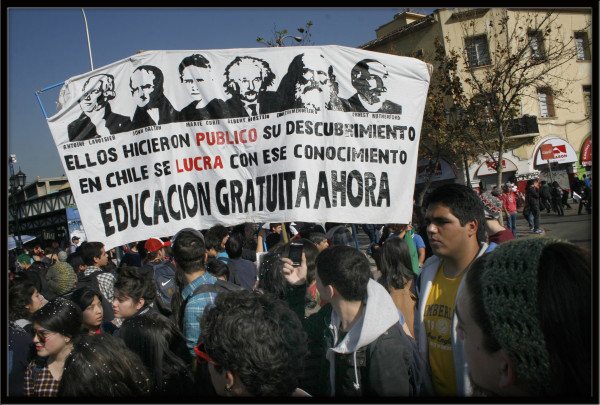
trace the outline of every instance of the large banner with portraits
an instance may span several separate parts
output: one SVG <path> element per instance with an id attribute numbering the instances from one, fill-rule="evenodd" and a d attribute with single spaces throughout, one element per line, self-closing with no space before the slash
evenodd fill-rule
<path id="1" fill-rule="evenodd" d="M 99 240 L 109 247 L 153 237 L 171 236 L 183 228 L 206 229 L 216 224 L 234 225 L 246 222 L 275 222 L 408 223 L 411 219 L 419 139 L 430 76 L 430 66 L 420 60 L 339 46 L 173 51 L 147 51 L 67 80 L 60 92 L 58 113 L 47 120 L 72 189 L 88 240 Z"/>

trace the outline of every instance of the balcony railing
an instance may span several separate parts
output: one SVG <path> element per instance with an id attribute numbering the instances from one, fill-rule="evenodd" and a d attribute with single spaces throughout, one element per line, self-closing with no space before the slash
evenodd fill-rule
<path id="1" fill-rule="evenodd" d="M 539 133 L 539 130 L 537 120 L 537 116 L 529 115 L 524 115 L 523 117 L 510 120 L 511 136 L 524 135 L 529 134 L 534 135 Z"/>

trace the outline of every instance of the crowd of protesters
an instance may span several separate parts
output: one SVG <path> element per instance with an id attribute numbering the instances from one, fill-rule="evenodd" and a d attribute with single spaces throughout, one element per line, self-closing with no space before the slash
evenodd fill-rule
<path id="1" fill-rule="evenodd" d="M 186 228 L 173 235 L 162 235 L 125 246 L 127 252 L 117 261 L 100 241 L 76 241 L 64 251 L 52 252 L 44 262 L 36 250 L 18 255 L 9 288 L 9 397 L 142 397 L 175 398 L 272 396 L 277 397 L 421 397 L 532 396 L 586 397 L 593 395 L 591 260 L 589 251 L 565 241 L 537 235 L 516 238 L 516 200 L 509 185 L 480 195 L 465 185 L 447 184 L 428 193 L 423 207 L 415 206 L 410 224 L 363 224 L 360 229 L 370 237 L 366 253 L 358 249 L 357 228 L 349 224 L 327 223 L 243 224 L 233 227 L 217 226 L 204 230 Z M 498 221 L 504 213 L 509 221 L 506 228 Z"/>

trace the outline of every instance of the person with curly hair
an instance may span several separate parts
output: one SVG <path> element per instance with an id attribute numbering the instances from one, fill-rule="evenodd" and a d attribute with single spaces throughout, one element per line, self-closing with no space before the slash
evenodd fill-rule
<path id="1" fill-rule="evenodd" d="M 307 396 L 308 394 L 298 388 L 298 379 L 303 366 L 303 361 L 308 351 L 306 337 L 299 319 L 288 307 L 284 301 L 268 293 L 262 294 L 245 290 L 221 293 L 216 297 L 215 305 L 206 310 L 201 320 L 201 330 L 200 343 L 195 349 L 198 360 L 207 363 L 212 383 L 217 395 L 230 397 L 253 396 L 270 396 L 274 397 Z"/>
<path id="2" fill-rule="evenodd" d="M 58 397 L 93 397 L 97 398 L 132 397 L 146 396 L 150 395 L 151 382 L 150 377 L 141 360 L 137 354 L 127 348 L 123 341 L 108 334 L 82 336 L 74 345 L 72 350 L 65 362 L 63 375 L 58 388 Z"/>

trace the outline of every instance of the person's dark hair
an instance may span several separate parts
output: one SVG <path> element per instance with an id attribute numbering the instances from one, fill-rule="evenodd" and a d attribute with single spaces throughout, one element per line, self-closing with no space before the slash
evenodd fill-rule
<path id="1" fill-rule="evenodd" d="M 72 301 L 80 308 L 82 312 L 86 310 L 92 303 L 94 299 L 94 297 L 98 297 L 99 300 L 102 300 L 102 296 L 100 293 L 93 290 L 87 287 L 83 287 L 77 289 L 73 291 L 69 298 Z"/>
<path id="2" fill-rule="evenodd" d="M 27 305 L 31 305 L 31 298 L 36 289 L 34 284 L 28 277 L 18 277 L 10 282 L 9 291 L 9 309 L 8 313 L 10 321 L 15 321 L 21 319 L 31 320 L 31 314 L 27 308 L 24 307 Z"/>
<path id="3" fill-rule="evenodd" d="M 549 395 L 558 396 L 590 396 L 592 389 L 591 371 L 592 367 L 591 361 L 592 333 L 590 321 L 592 317 L 591 306 L 591 269 L 590 252 L 586 249 L 569 243 L 558 242 L 549 244 L 542 249 L 537 270 L 537 296 L 540 325 L 550 360 L 551 379 L 548 385 L 552 391 Z M 483 348 L 489 353 L 493 353 L 503 348 L 494 336 L 491 321 L 485 309 L 482 294 L 482 277 L 487 257 L 494 252 L 483 255 L 475 260 L 466 276 L 466 285 L 470 295 L 470 310 L 472 318 L 482 331 L 483 339 Z"/>
<path id="4" fill-rule="evenodd" d="M 327 237 L 325 233 L 321 232 L 311 232 L 309 236 L 310 241 L 314 244 L 318 244 L 327 239 Z"/>
<path id="5" fill-rule="evenodd" d="M 298 378 L 303 368 L 303 362 L 307 352 L 307 337 L 296 314 L 290 310 L 286 303 L 269 293 L 261 294 L 243 290 L 221 293 L 216 297 L 214 306 L 206 309 L 201 320 L 201 340 L 204 344 L 206 352 L 221 366 L 215 366 L 217 372 L 227 371 L 236 372 L 249 394 L 257 396 L 290 396 L 298 385 Z"/>
<path id="6" fill-rule="evenodd" d="M 366 294 L 368 281 L 372 276 L 369 262 L 365 255 L 358 250 L 349 246 L 339 245 L 335 245 L 323 250 L 317 257 L 316 261 L 317 273 L 324 286 L 331 285 L 338 291 L 345 300 L 352 301 L 360 301 L 364 299 Z"/>
<path id="7" fill-rule="evenodd" d="M 587 249 L 568 243 L 562 242 L 546 246 L 542 251 L 538 271 L 538 304 L 540 312 L 540 321 L 547 349 L 550 354 L 552 395 L 589 396 L 592 391 L 592 325 L 590 321 L 593 317 L 591 304 L 592 300 L 591 254 Z"/>
<path id="8" fill-rule="evenodd" d="M 149 375 L 138 355 L 128 349 L 122 340 L 111 335 L 106 333 L 95 335 L 83 335 L 75 342 L 72 350 L 66 359 L 63 373 L 58 390 L 58 397 L 133 397 L 149 395 L 151 387 Z"/>
<path id="9" fill-rule="evenodd" d="M 195 66 L 201 68 L 211 68 L 210 63 L 203 55 L 198 54 L 194 54 L 186 57 L 180 62 L 178 69 L 180 75 L 180 79 L 183 83 L 183 77 L 182 79 L 183 72 L 187 67 L 191 66 Z"/>
<path id="10" fill-rule="evenodd" d="M 269 251 L 275 248 L 280 244 L 283 244 L 283 242 L 280 234 L 276 233 L 272 233 L 268 234 L 265 239 L 265 243 Z"/>
<path id="11" fill-rule="evenodd" d="M 178 267 L 184 272 L 189 274 L 199 270 L 204 269 L 205 249 L 205 245 L 204 241 L 193 233 L 188 231 L 182 231 L 177 237 L 172 246 L 173 256 Z"/>
<path id="12" fill-rule="evenodd" d="M 443 185 L 435 189 L 427 196 L 425 206 L 426 208 L 435 203 L 439 203 L 449 208 L 451 213 L 457 218 L 463 227 L 470 221 L 477 221 L 478 228 L 477 231 L 477 239 L 479 243 L 485 242 L 487 239 L 485 228 L 485 221 L 484 206 L 481 200 L 475 191 L 469 187 L 461 184 L 452 183 Z"/>
<path id="13" fill-rule="evenodd" d="M 536 180 L 534 179 L 529 179 L 526 184 L 527 186 L 531 186 L 535 184 Z"/>
<path id="14" fill-rule="evenodd" d="M 230 274 L 229 269 L 226 263 L 220 260 L 213 258 L 207 259 L 206 267 L 206 271 L 214 277 L 219 278 L 225 276 L 225 280 L 229 280 L 229 276 Z"/>
<path id="15" fill-rule="evenodd" d="M 240 258 L 242 254 L 243 244 L 243 236 L 238 233 L 233 233 L 227 240 L 225 246 L 225 250 L 229 258 L 234 259 Z"/>
<path id="16" fill-rule="evenodd" d="M 378 282 L 389 291 L 392 287 L 395 289 L 403 289 L 410 280 L 414 280 L 415 275 L 412 269 L 412 260 L 408 244 L 402 238 L 396 237 L 386 239 L 381 251 L 381 265 L 380 270 L 382 275 Z"/>
<path id="17" fill-rule="evenodd" d="M 153 274 L 140 272 L 140 268 L 133 266 L 125 266 L 118 269 L 114 285 L 114 289 L 115 293 L 124 295 L 132 299 L 135 304 L 143 297 L 144 301 L 143 308 L 149 306 L 154 300 L 156 296 L 156 287 L 153 278 Z"/>
<path id="18" fill-rule="evenodd" d="M 78 251 L 68 255 L 67 259 L 67 263 L 71 265 L 77 275 L 78 271 L 79 273 L 79 266 L 82 265 L 86 265 L 83 258 L 82 254 Z"/>
<path id="19" fill-rule="evenodd" d="M 228 229 L 222 225 L 215 225 L 208 230 L 205 236 L 204 242 L 207 250 L 214 248 L 216 252 L 220 252 L 223 250 L 222 245 L 222 241 L 229 233 Z"/>
<path id="20" fill-rule="evenodd" d="M 153 392 L 163 394 L 164 382 L 174 376 L 188 375 L 191 383 L 191 374 L 188 374 L 187 361 L 190 357 L 185 338 L 174 323 L 163 315 L 157 312 L 150 311 L 143 314 L 126 319 L 120 328 L 120 335 L 126 346 L 141 358 L 153 381 Z"/>
<path id="21" fill-rule="evenodd" d="M 50 331 L 59 333 L 65 336 L 69 337 L 73 340 L 79 336 L 82 330 L 82 313 L 80 309 L 75 303 L 68 299 L 58 297 L 53 299 L 32 314 L 31 321 L 41 326 Z"/>
<path id="22" fill-rule="evenodd" d="M 283 263 L 281 259 L 283 257 L 283 251 L 286 245 L 282 245 L 277 248 L 264 253 L 262 257 L 260 266 L 258 269 L 258 277 L 259 281 L 257 287 L 262 291 L 271 293 L 281 299 L 285 299 L 286 293 L 287 282 L 283 275 Z"/>
<path id="23" fill-rule="evenodd" d="M 101 254 L 101 251 L 104 247 L 103 243 L 99 242 L 90 242 L 86 241 L 81 244 L 79 248 L 84 262 L 88 266 L 94 266 L 94 258 L 100 258 Z"/>
<path id="24" fill-rule="evenodd" d="M 354 246 L 355 242 L 352 233 L 343 225 L 339 225 L 330 229 L 327 234 L 328 238 L 330 242 L 331 246 L 337 245 Z"/>

